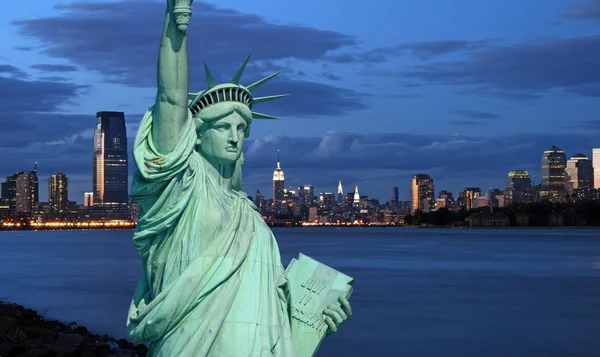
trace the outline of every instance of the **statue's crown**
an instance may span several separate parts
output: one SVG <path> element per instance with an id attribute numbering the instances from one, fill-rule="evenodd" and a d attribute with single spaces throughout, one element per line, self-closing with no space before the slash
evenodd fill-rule
<path id="1" fill-rule="evenodd" d="M 204 64 L 208 85 L 208 89 L 197 93 L 190 93 L 188 96 L 188 106 L 193 116 L 196 116 L 199 112 L 208 107 L 217 103 L 230 101 L 242 103 L 252 109 L 253 105 L 287 96 L 288 94 L 277 95 L 253 98 L 251 91 L 257 88 L 282 72 L 282 71 L 277 72 L 247 86 L 240 85 L 239 81 L 244 71 L 250 57 L 248 56 L 233 78 L 230 83 L 225 83 L 217 85 L 206 64 Z M 252 111 L 252 117 L 255 119 L 278 119 L 278 118 L 268 115 Z"/>

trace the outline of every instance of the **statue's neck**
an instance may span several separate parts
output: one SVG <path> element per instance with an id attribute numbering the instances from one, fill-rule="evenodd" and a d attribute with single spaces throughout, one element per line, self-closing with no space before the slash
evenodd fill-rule
<path id="1" fill-rule="evenodd" d="M 209 176 L 215 183 L 227 192 L 233 193 L 232 180 L 235 164 L 227 165 L 222 165 L 211 159 L 200 155 L 205 162 L 205 174 Z"/>

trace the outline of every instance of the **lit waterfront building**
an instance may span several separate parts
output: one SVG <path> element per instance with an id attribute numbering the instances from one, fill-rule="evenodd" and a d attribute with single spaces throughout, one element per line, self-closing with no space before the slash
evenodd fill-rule
<path id="1" fill-rule="evenodd" d="M 281 169 L 280 162 L 279 151 L 278 149 L 277 166 L 274 171 L 273 176 L 273 204 L 275 205 L 279 202 L 283 201 L 285 197 L 284 174 L 283 170 Z"/>
<path id="2" fill-rule="evenodd" d="M 314 193 L 314 187 L 311 185 L 305 185 L 299 188 L 298 187 L 300 204 L 305 207 L 309 207 L 313 206 L 316 200 L 316 197 Z"/>
<path id="3" fill-rule="evenodd" d="M 578 153 L 568 160 L 566 165 L 567 189 L 568 193 L 572 193 L 575 189 L 589 189 L 593 187 L 594 181 L 594 175 L 592 163 L 584 154 Z"/>
<path id="4" fill-rule="evenodd" d="M 100 111 L 96 115 L 96 121 L 94 137 L 93 170 L 93 203 L 95 207 L 102 207 L 107 217 L 118 219 L 125 219 L 129 217 L 128 206 L 128 158 L 125 119 L 123 112 Z"/>
<path id="5" fill-rule="evenodd" d="M 509 205 L 515 203 L 526 203 L 532 201 L 532 183 L 531 178 L 528 172 L 524 170 L 514 170 L 509 172 L 506 182 L 504 194 L 504 204 Z"/>
<path id="6" fill-rule="evenodd" d="M 432 178 L 427 174 L 415 174 L 412 179 L 410 188 L 411 196 L 411 211 L 413 214 L 418 210 L 426 212 L 432 210 L 434 207 L 434 184 Z"/>
<path id="7" fill-rule="evenodd" d="M 463 197 L 464 197 L 464 205 L 468 211 L 469 209 L 475 208 L 473 202 L 477 197 L 481 196 L 481 189 L 477 187 L 470 187 L 465 189 Z"/>
<path id="8" fill-rule="evenodd" d="M 564 151 L 553 145 L 550 149 L 544 151 L 541 162 L 541 171 L 542 175 L 541 186 L 541 197 L 553 201 L 562 201 L 564 195 L 566 190 L 566 156 Z"/>
<path id="9" fill-rule="evenodd" d="M 93 192 L 85 192 L 84 195 L 84 206 L 86 207 L 90 207 L 94 205 L 93 196 L 94 198 Z"/>
<path id="10" fill-rule="evenodd" d="M 39 201 L 39 184 L 37 174 L 37 164 L 36 162 L 33 171 L 20 172 L 17 174 L 16 181 L 16 212 L 25 212 L 32 213 L 36 207 L 36 206 Z"/>
<path id="11" fill-rule="evenodd" d="M 593 148 L 592 151 L 592 160 L 594 180 L 594 188 L 598 190 L 600 190 L 600 148 Z"/>
<path id="12" fill-rule="evenodd" d="M 449 209 L 453 207 L 454 206 L 454 202 L 452 193 L 444 190 L 443 190 L 438 193 L 438 197 L 435 205 L 437 209 L 443 208 L 447 208 Z"/>
<path id="13" fill-rule="evenodd" d="M 58 213 L 63 213 L 67 212 L 68 206 L 68 179 L 65 174 L 61 172 L 58 172 L 51 175 L 48 180 L 48 203 L 51 211 Z"/>
<path id="14" fill-rule="evenodd" d="M 17 173 L 6 177 L 5 181 L 1 185 L 1 190 L 2 200 L 4 204 L 8 206 L 8 210 L 12 211 L 16 210 L 16 188 L 17 178 L 20 173 Z"/>

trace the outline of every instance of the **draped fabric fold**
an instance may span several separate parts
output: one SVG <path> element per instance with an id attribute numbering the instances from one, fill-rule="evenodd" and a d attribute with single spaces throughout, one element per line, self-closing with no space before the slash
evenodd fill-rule
<path id="1" fill-rule="evenodd" d="M 142 119 L 134 144 L 133 153 L 136 168 L 130 196 L 140 205 L 140 215 L 134 237 L 134 245 L 142 258 L 144 270 L 131 302 L 127 324 L 130 337 L 136 341 L 151 341 L 149 356 L 295 356 L 289 321 L 288 302 L 285 293 L 286 281 L 276 240 L 255 207 L 242 191 L 227 192 L 205 173 L 206 161 L 195 149 L 197 138 L 193 120 L 190 115 L 185 133 L 175 149 L 165 156 L 158 152 L 152 142 L 152 107 Z"/>

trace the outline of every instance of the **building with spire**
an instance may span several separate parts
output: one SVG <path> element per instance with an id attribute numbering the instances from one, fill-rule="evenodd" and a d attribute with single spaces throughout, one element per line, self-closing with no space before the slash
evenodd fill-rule
<path id="1" fill-rule="evenodd" d="M 359 207 L 360 203 L 360 196 L 358 186 L 355 186 L 354 194 L 353 199 L 353 207 Z"/>
<path id="2" fill-rule="evenodd" d="M 274 171 L 273 178 L 273 202 L 274 206 L 277 202 L 280 202 L 284 200 L 285 196 L 284 173 L 281 167 L 280 162 L 280 153 L 278 149 L 277 163 L 277 167 Z"/>
<path id="3" fill-rule="evenodd" d="M 338 204 L 342 204 L 344 199 L 344 193 L 342 183 L 340 179 L 338 183 L 337 194 L 337 200 Z"/>

